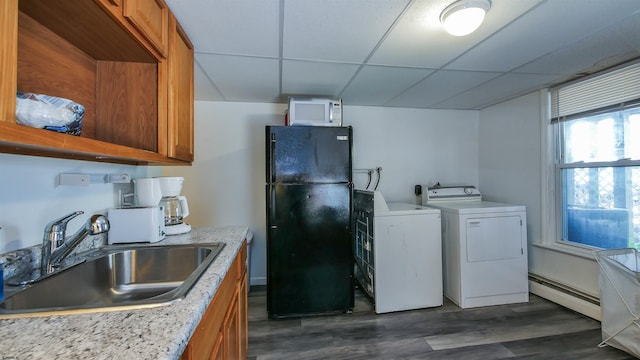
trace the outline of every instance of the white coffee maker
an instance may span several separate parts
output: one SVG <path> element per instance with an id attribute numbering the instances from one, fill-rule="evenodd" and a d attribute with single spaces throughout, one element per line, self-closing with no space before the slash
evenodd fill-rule
<path id="1" fill-rule="evenodd" d="M 160 183 L 160 187 L 162 195 L 160 202 L 160 206 L 164 208 L 165 231 L 166 235 L 172 235 L 183 234 L 191 231 L 191 226 L 183 221 L 189 214 L 189 207 L 185 196 L 180 195 L 184 181 L 184 177 L 158 177 Z"/>

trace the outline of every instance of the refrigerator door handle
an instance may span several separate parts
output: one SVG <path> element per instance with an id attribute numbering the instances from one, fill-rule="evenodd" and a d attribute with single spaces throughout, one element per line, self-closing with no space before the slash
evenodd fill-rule
<path id="1" fill-rule="evenodd" d="M 269 160 L 269 172 L 270 182 L 274 184 L 276 177 L 275 170 L 276 172 L 275 162 L 276 140 L 276 135 L 275 133 L 271 133 L 270 143 Z"/>
<path id="2" fill-rule="evenodd" d="M 270 188 L 270 212 L 269 210 L 270 218 L 270 228 L 273 230 L 277 229 L 277 224 L 275 224 L 277 219 L 276 210 L 276 190 L 274 185 L 271 185 Z"/>

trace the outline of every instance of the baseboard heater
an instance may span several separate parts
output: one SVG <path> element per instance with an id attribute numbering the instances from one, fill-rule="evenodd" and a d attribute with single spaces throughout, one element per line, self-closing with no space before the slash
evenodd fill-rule
<path id="1" fill-rule="evenodd" d="M 599 298 L 544 277 L 542 276 L 530 273 L 528 277 L 529 279 L 530 291 L 534 294 L 544 298 L 575 311 L 583 314 L 597 320 L 601 320 L 600 311 L 600 302 Z"/>

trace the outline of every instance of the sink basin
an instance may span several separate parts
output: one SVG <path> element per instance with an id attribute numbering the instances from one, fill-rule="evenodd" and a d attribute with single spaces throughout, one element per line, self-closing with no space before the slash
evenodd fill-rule
<path id="1" fill-rule="evenodd" d="M 86 261 L 62 270 L 15 293 L 0 303 L 0 318 L 82 312 L 117 310 L 128 308 L 139 308 L 166 305 L 183 298 L 224 247 L 221 242 L 195 245 L 145 246 L 109 248 L 100 250 L 88 255 Z"/>

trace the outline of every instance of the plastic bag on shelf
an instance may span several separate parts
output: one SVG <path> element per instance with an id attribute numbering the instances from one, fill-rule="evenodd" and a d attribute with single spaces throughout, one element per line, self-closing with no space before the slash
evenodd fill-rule
<path id="1" fill-rule="evenodd" d="M 16 120 L 19 124 L 75 135 L 80 135 L 82 127 L 82 123 L 85 111 L 84 106 L 68 99 L 40 94 L 17 92 L 16 101 Z"/>

